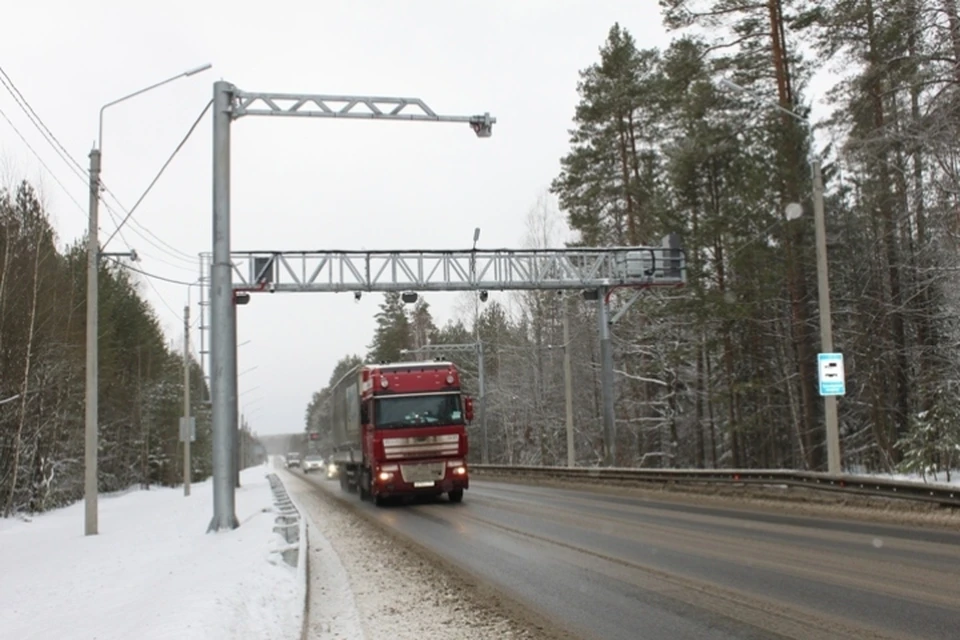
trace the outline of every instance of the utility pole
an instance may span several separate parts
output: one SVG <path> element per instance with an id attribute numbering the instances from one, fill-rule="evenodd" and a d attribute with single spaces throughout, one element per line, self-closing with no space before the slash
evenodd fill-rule
<path id="1" fill-rule="evenodd" d="M 832 318 L 829 288 L 829 280 L 825 220 L 824 191 L 821 162 L 816 154 L 810 163 L 812 172 L 815 237 L 817 261 L 819 317 L 822 354 L 833 353 Z M 828 473 L 837 474 L 841 473 L 841 461 L 838 418 L 837 399 L 834 394 L 823 394 L 828 460 Z M 729 88 L 746 94 L 759 103 L 769 106 L 801 123 L 805 128 L 811 148 L 815 147 L 816 142 L 810 120 L 779 104 L 757 96 L 747 89 L 727 79 L 721 79 L 720 84 Z"/>
<path id="2" fill-rule="evenodd" d="M 190 399 L 189 344 L 189 305 L 184 306 L 184 339 L 183 356 L 184 390 L 183 394 L 184 410 L 184 421 L 185 427 L 183 431 L 184 449 L 183 474 L 184 496 L 189 496 L 191 491 L 192 468 L 191 463 L 191 443 L 192 437 Z"/>
<path id="3" fill-rule="evenodd" d="M 600 345 L 601 385 L 603 409 L 604 459 L 605 466 L 614 466 L 616 462 L 616 441 L 613 362 L 611 339 L 611 326 L 607 298 L 608 290 L 605 286 L 598 289 L 598 318 Z"/>
<path id="4" fill-rule="evenodd" d="M 565 399 L 567 455 L 567 466 L 573 468 L 576 463 L 573 418 L 572 383 L 572 367 L 570 349 L 570 338 L 567 297 L 561 297 L 564 352 L 563 368 L 564 372 Z"/>
<path id="5" fill-rule="evenodd" d="M 136 252 L 107 254 L 101 252 L 98 235 L 99 227 L 99 203 L 104 113 L 106 109 L 181 78 L 191 76 L 211 68 L 210 63 L 176 75 L 105 104 L 99 110 L 98 136 L 96 146 L 90 153 L 89 174 L 90 193 L 88 223 L 87 266 L 86 364 L 85 415 L 85 476 L 84 480 L 85 508 L 85 535 L 94 535 L 98 534 L 98 420 L 99 414 L 98 399 L 99 387 L 98 364 L 98 313 L 99 307 L 98 274 L 100 257 L 108 255 L 120 256 L 125 255 L 136 261 Z"/>
<path id="6" fill-rule="evenodd" d="M 236 307 L 232 286 L 230 250 L 230 129 L 232 114 L 232 84 L 218 80 L 214 85 L 213 128 L 213 249 L 210 278 L 211 365 L 210 369 L 213 430 L 213 475 L 214 513 L 208 531 L 237 528 L 239 524 L 235 511 L 233 442 L 236 429 L 237 401 L 236 337 L 235 328 Z"/>
<path id="7" fill-rule="evenodd" d="M 98 531 L 98 330 L 98 267 L 99 261 L 98 218 L 101 153 L 99 148 L 94 148 L 89 155 L 89 204 L 87 254 L 86 360 L 85 451 L 85 535 L 96 535 Z"/>
<path id="8" fill-rule="evenodd" d="M 239 403 L 240 399 L 239 388 L 239 375 L 238 356 L 239 346 L 236 336 L 238 335 L 237 326 L 238 315 L 236 311 L 237 306 L 234 302 L 233 308 L 234 312 L 232 320 L 233 335 L 232 344 L 233 356 L 232 360 L 233 364 L 233 378 L 236 382 L 234 386 L 236 397 L 236 401 L 232 404 L 233 410 L 232 423 L 230 424 L 234 425 L 233 450 L 233 479 L 235 488 L 240 488 L 241 484 L 240 479 L 241 439 L 242 435 L 241 431 L 244 418 L 240 412 Z"/>
<path id="9" fill-rule="evenodd" d="M 479 414 L 482 438 L 481 443 L 481 464 L 489 464 L 489 449 L 486 420 L 485 403 L 484 359 L 483 344 L 480 337 L 479 316 L 480 295 L 475 295 L 474 300 L 474 321 L 475 339 L 478 361 L 478 368 Z M 476 226 L 473 236 L 473 245 L 471 257 L 471 280 L 476 280 L 476 246 L 482 230 Z"/>
<path id="10" fill-rule="evenodd" d="M 481 454 L 481 460 L 483 464 L 489 464 L 489 449 L 485 407 L 485 379 L 484 350 L 482 341 L 479 340 L 479 333 L 478 335 L 476 345 L 478 356 L 478 389 L 480 396 L 480 401 L 479 414 L 481 426 L 482 439 Z"/>
<path id="11" fill-rule="evenodd" d="M 832 323 L 825 221 L 824 192 L 820 159 L 816 158 L 812 161 L 813 185 L 813 196 L 815 226 L 818 285 L 820 334 L 821 332 L 822 353 L 833 353 Z M 828 463 L 828 473 L 835 474 L 841 473 L 841 467 L 837 399 L 836 395 L 824 395 L 824 402 Z"/>

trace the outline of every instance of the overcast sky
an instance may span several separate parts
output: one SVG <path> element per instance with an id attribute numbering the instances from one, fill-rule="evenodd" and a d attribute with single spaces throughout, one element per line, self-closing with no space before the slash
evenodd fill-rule
<path id="1" fill-rule="evenodd" d="M 209 61 L 214 69 L 165 86 L 105 111 L 102 180 L 127 208 L 133 205 L 210 99 L 214 80 L 227 79 L 242 90 L 421 97 L 438 114 L 467 115 L 488 111 L 498 119 L 492 138 L 479 140 L 466 125 L 247 117 L 233 124 L 232 183 L 232 249 L 337 249 L 470 248 L 474 226 L 483 228 L 479 247 L 517 247 L 523 242 L 523 218 L 559 171 L 559 159 L 567 150 L 579 70 L 598 60 L 598 51 L 614 21 L 629 29 L 642 48 L 668 44 L 655 0 L 487 0 L 481 3 L 434 0 L 329 2 L 293 0 L 276 4 L 171 0 L 156 6 L 117 0 L 38 0 L 5 5 L 0 64 L 63 146 L 84 166 L 97 133 L 97 114 L 102 104 Z M 350 294 L 257 294 L 239 315 L 241 405 L 258 433 L 300 432 L 309 396 L 326 382 L 336 361 L 347 352 L 366 352 L 380 295 L 366 295 L 356 304 Z M 211 121 L 209 114 L 107 251 L 137 250 L 143 260 L 136 267 L 166 279 L 191 283 L 198 278 L 197 253 L 211 249 Z M 86 182 L 59 157 L 5 91 L 0 91 L 0 107 L 50 168 L 50 175 L 8 124 L 0 119 L 0 165 L 4 179 L 22 176 L 40 184 L 62 244 L 75 241 L 86 230 Z M 143 277 L 143 293 L 156 310 L 166 335 L 180 345 L 187 286 Z M 427 296 L 439 325 L 463 306 L 453 293 Z M 192 287 L 193 349 L 199 351 L 197 288 Z M 108 212 L 101 210 L 101 243 L 117 226 Z"/>

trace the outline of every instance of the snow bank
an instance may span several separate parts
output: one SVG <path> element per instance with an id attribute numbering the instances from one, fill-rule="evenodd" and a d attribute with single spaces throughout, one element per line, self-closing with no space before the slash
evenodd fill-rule
<path id="1" fill-rule="evenodd" d="M 0 521 L 0 637 L 21 639 L 58 637 L 85 640 L 174 638 L 211 640 L 241 638 L 288 640 L 299 637 L 303 606 L 303 588 L 297 584 L 297 572 L 272 551 L 287 545 L 274 531 L 273 495 L 266 477 L 271 469 L 260 467 L 244 470 L 236 497 L 236 514 L 242 525 L 237 530 L 206 534 L 212 514 L 212 480 L 193 485 L 190 497 L 184 497 L 182 489 L 161 488 L 102 497 L 99 501 L 99 536 L 84 536 L 83 502 L 26 521 L 10 519 Z"/>
<path id="2" fill-rule="evenodd" d="M 908 481 L 922 483 L 934 486 L 949 487 L 960 486 L 960 469 L 950 471 L 950 480 L 948 483 L 946 472 L 932 473 L 928 473 L 925 477 L 918 473 L 909 474 L 895 473 L 884 474 L 882 473 L 865 473 L 855 470 L 848 471 L 848 473 L 867 476 L 885 480 L 900 481 Z"/>
<path id="3" fill-rule="evenodd" d="M 543 621 L 518 608 L 512 608 L 500 597 L 493 598 L 490 591 L 478 591 L 474 584 L 424 554 L 421 550 L 390 535 L 358 512 L 362 508 L 355 494 L 341 495 L 337 483 L 306 477 L 299 473 L 277 471 L 309 527 L 310 592 L 307 637 L 313 640 L 421 640 L 439 638 L 446 640 L 471 640 L 477 638 L 496 640 L 521 640 L 556 637 L 544 630 Z"/>

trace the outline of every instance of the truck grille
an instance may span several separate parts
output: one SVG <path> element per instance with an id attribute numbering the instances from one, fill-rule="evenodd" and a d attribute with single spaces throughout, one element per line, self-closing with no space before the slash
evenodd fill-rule
<path id="1" fill-rule="evenodd" d="M 410 483 L 435 482 L 443 479 L 444 475 L 445 465 L 444 461 L 437 463 L 405 464 L 400 465 L 401 474 L 404 482 Z"/>
<path id="2" fill-rule="evenodd" d="M 401 438 L 385 438 L 383 441 L 386 460 L 392 460 L 441 456 L 456 456 L 459 451 L 459 434 L 447 434 L 446 435 L 424 436 Z"/>

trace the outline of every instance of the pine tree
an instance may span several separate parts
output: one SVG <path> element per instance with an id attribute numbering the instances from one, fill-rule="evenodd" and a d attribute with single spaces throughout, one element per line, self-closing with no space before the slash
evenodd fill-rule
<path id="1" fill-rule="evenodd" d="M 23 391 L 18 402 L 5 405 L 0 415 L 0 508 L 8 511 L 41 511 L 69 504 L 83 495 L 83 480 L 83 436 L 86 251 L 82 240 L 68 247 L 62 255 L 56 250 L 54 234 L 40 198 L 29 183 L 21 183 L 12 192 L 0 190 L 0 399 Z M 177 423 L 182 411 L 182 354 L 168 344 L 153 311 L 139 293 L 141 285 L 124 268 L 102 260 L 100 271 L 100 378 L 99 483 L 101 490 L 124 489 L 139 481 L 142 485 L 179 483 L 182 473 Z M 199 392 L 192 395 L 198 426 L 193 458 L 197 480 L 203 480 L 210 471 L 209 415 L 201 410 L 200 399 L 210 396 L 194 366 Z"/>
<path id="2" fill-rule="evenodd" d="M 340 359 L 335 366 L 332 372 L 328 383 L 328 387 L 332 387 L 345 375 L 351 370 L 363 363 L 363 359 L 358 355 L 349 355 Z"/>
<path id="3" fill-rule="evenodd" d="M 412 335 L 410 322 L 405 309 L 400 294 L 396 292 L 385 293 L 378 313 L 375 317 L 377 323 L 373 340 L 367 358 L 373 362 L 396 362 L 401 360 L 402 356 L 401 351 L 412 347 Z"/>
<path id="4" fill-rule="evenodd" d="M 654 137 L 652 106 L 646 98 L 655 74 L 658 55 L 656 50 L 638 50 L 630 33 L 615 23 L 600 51 L 600 62 L 581 72 L 578 90 L 581 99 L 574 117 L 576 127 L 571 133 L 571 152 L 561 160 L 562 172 L 552 183 L 551 192 L 558 196 L 562 208 L 568 213 L 570 226 L 581 234 L 581 240 L 588 245 L 639 245 L 651 235 L 649 207 L 653 197 L 647 179 L 651 156 L 645 152 L 645 141 Z"/>
<path id="5" fill-rule="evenodd" d="M 411 340 L 411 349 L 418 349 L 436 341 L 438 333 L 438 329 L 435 325 L 428 304 L 421 296 L 411 311 L 409 317 Z"/>

